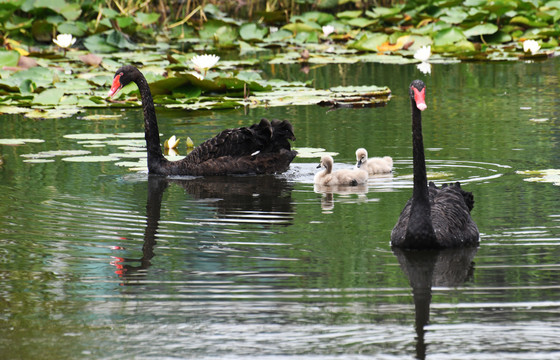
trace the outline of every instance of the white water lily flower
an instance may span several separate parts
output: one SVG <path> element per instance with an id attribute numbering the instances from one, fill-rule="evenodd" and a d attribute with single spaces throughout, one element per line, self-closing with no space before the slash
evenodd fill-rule
<path id="1" fill-rule="evenodd" d="M 324 25 L 326 26 L 322 26 L 322 30 L 325 37 L 327 37 L 336 30 L 335 29 L 332 25 Z"/>
<path id="2" fill-rule="evenodd" d="M 62 48 L 67 49 L 71 47 L 76 41 L 78 39 L 74 38 L 71 34 L 58 34 L 56 39 L 53 39 L 53 42 L 58 46 Z"/>
<path id="3" fill-rule="evenodd" d="M 176 148 L 179 142 L 179 139 L 174 135 L 164 142 L 164 147 L 168 149 L 172 149 Z"/>
<path id="4" fill-rule="evenodd" d="M 416 51 L 414 55 L 414 58 L 422 62 L 425 62 L 430 58 L 431 54 L 431 46 L 429 45 L 427 46 L 423 46 Z"/>
<path id="5" fill-rule="evenodd" d="M 204 71 L 204 76 L 205 76 L 208 70 L 216 65 L 220 58 L 219 56 L 214 55 L 210 55 L 204 54 L 206 55 L 198 55 L 194 56 L 191 60 L 198 69 Z"/>
<path id="6" fill-rule="evenodd" d="M 525 40 L 523 43 L 523 50 L 525 53 L 530 52 L 533 54 L 537 53 L 541 46 L 539 45 L 537 41 L 533 40 Z"/>
<path id="7" fill-rule="evenodd" d="M 424 74 L 431 74 L 431 64 L 427 62 L 422 62 L 416 65 L 418 70 L 422 72 Z"/>

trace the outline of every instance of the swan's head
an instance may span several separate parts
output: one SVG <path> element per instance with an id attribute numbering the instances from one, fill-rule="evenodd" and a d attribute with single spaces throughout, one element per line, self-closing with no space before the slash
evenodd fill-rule
<path id="1" fill-rule="evenodd" d="M 334 160 L 333 160 L 332 156 L 328 155 L 324 155 L 321 157 L 320 164 L 316 167 L 319 168 L 323 167 L 328 170 L 332 169 L 333 164 Z"/>
<path id="2" fill-rule="evenodd" d="M 357 162 L 356 167 L 358 168 L 365 163 L 366 163 L 368 156 L 367 150 L 363 148 L 360 148 L 356 150 L 356 158 Z"/>
<path id="3" fill-rule="evenodd" d="M 111 88 L 108 93 L 108 96 L 112 98 L 125 86 L 130 83 L 134 79 L 134 75 L 138 75 L 136 74 L 140 72 L 134 66 L 130 65 L 126 65 L 118 69 L 115 74 Z"/>
<path id="4" fill-rule="evenodd" d="M 411 83 L 410 88 L 410 93 L 411 99 L 414 99 L 415 104 L 417 108 L 421 111 L 424 111 L 427 107 L 426 103 L 425 102 L 425 85 L 423 81 L 419 80 L 415 80 Z"/>

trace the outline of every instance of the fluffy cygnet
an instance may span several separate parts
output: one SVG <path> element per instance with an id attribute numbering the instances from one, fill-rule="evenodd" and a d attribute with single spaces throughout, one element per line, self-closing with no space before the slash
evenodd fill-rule
<path id="1" fill-rule="evenodd" d="M 390 156 L 368 158 L 367 150 L 363 148 L 356 149 L 356 156 L 357 162 L 356 167 L 365 170 L 369 175 L 378 174 L 384 174 L 392 172 L 393 161 Z"/>
<path id="2" fill-rule="evenodd" d="M 324 167 L 325 169 L 316 174 L 315 175 L 314 180 L 315 184 L 324 185 L 341 185 L 354 186 L 366 183 L 368 179 L 368 175 L 366 171 L 359 169 L 343 169 L 332 172 L 333 164 L 333 158 L 329 155 L 323 155 L 318 168 Z"/>

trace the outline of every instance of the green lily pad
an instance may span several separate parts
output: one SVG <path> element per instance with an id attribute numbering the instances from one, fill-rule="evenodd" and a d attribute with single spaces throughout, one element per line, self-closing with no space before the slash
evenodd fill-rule
<path id="1" fill-rule="evenodd" d="M 434 46 L 444 46 L 451 45 L 457 42 L 462 40 L 466 40 L 465 34 L 459 29 L 455 27 L 444 29 L 438 32 L 434 36 Z"/>
<path id="2" fill-rule="evenodd" d="M 265 28 L 261 28 L 257 26 L 257 25 L 253 23 L 248 23 L 250 24 L 245 24 L 240 27 L 239 33 L 242 39 L 246 41 L 262 41 L 269 31 Z"/>
<path id="3" fill-rule="evenodd" d="M 53 89 L 48 89 L 39 94 L 35 95 L 33 101 L 35 103 L 41 105 L 56 105 L 59 103 L 61 99 L 64 94 L 64 90 L 60 89 L 52 88 Z"/>
<path id="4" fill-rule="evenodd" d="M 356 49 L 362 51 L 373 51 L 377 52 L 378 47 L 389 39 L 388 35 L 381 33 L 368 33 L 370 34 L 365 34 L 358 40 L 352 43 L 348 44 L 348 48 Z"/>
<path id="5" fill-rule="evenodd" d="M 0 50 L 0 68 L 4 66 L 13 67 L 17 66 L 20 56 L 20 54 L 16 51 L 12 51 Z"/>
<path id="6" fill-rule="evenodd" d="M 485 23 L 487 24 L 480 24 L 468 29 L 463 32 L 466 37 L 469 37 L 483 35 L 490 35 L 495 33 L 498 31 L 498 27 L 496 25 L 489 23 Z"/>

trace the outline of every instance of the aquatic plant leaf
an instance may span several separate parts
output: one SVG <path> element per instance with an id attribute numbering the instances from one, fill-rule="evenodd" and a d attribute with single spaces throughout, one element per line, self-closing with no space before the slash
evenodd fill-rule
<path id="1" fill-rule="evenodd" d="M 546 182 L 551 183 L 556 186 L 560 186 L 560 169 L 547 169 L 543 170 L 534 170 L 516 171 L 517 174 L 533 176 L 529 178 L 524 179 L 525 181 L 534 182 Z"/>
<path id="2" fill-rule="evenodd" d="M 84 156 L 66 157 L 61 159 L 62 161 L 71 162 L 104 162 L 117 161 L 120 159 L 119 158 L 112 156 L 106 156 L 102 155 L 94 156 L 96 155 L 92 155 L 90 156 Z"/>
<path id="3" fill-rule="evenodd" d="M 78 19 L 82 12 L 80 4 L 76 3 L 67 3 L 57 12 L 59 13 L 65 17 L 67 21 L 74 21 Z"/>
<path id="4" fill-rule="evenodd" d="M 321 28 L 319 24 L 315 23 L 306 23 L 298 22 L 296 23 L 291 23 L 286 25 L 282 27 L 283 30 L 287 30 L 293 32 L 291 33 L 298 34 L 304 32 L 310 33 L 309 32 L 321 31 Z"/>
<path id="5" fill-rule="evenodd" d="M 160 17 L 160 14 L 154 13 L 149 13 L 137 12 L 135 15 L 135 20 L 138 24 L 146 26 L 146 25 L 150 25 L 156 22 L 157 22 Z"/>
<path id="6" fill-rule="evenodd" d="M 54 159 L 40 158 L 34 158 L 32 159 L 26 159 L 22 161 L 25 163 L 29 163 L 33 164 L 40 163 L 51 163 L 55 161 Z"/>
<path id="7" fill-rule="evenodd" d="M 463 32 L 466 37 L 476 36 L 483 35 L 490 35 L 495 33 L 498 31 L 498 27 L 496 25 L 489 23 L 485 23 L 487 24 L 480 24 L 468 29 Z"/>
<path id="8" fill-rule="evenodd" d="M 433 38 L 435 46 L 443 46 L 450 45 L 454 43 L 462 40 L 466 40 L 465 34 L 459 29 L 455 27 L 444 29 L 436 33 Z"/>
<path id="9" fill-rule="evenodd" d="M 84 36 L 87 32 L 87 25 L 81 22 L 77 22 L 74 21 L 70 22 L 66 22 L 62 23 L 57 26 L 57 31 L 60 33 L 70 34 L 76 37 L 80 37 Z"/>
<path id="10" fill-rule="evenodd" d="M 370 19 L 361 17 L 359 18 L 353 18 L 346 21 L 346 24 L 356 27 L 365 28 L 374 24 L 378 23 L 378 19 Z"/>
<path id="11" fill-rule="evenodd" d="M 54 26 L 50 23 L 45 20 L 37 20 L 33 22 L 31 31 L 33 36 L 35 40 L 42 42 L 49 42 L 53 39 L 52 34 L 54 30 Z"/>
<path id="12" fill-rule="evenodd" d="M 4 105 L 0 105 L 0 114 L 19 114 L 29 112 L 30 110 L 29 108 L 25 108 L 16 106 Z"/>
<path id="13" fill-rule="evenodd" d="M 39 94 L 35 94 L 33 101 L 35 104 L 46 105 L 57 105 L 64 94 L 64 89 L 51 88 L 46 90 Z"/>
<path id="14" fill-rule="evenodd" d="M 301 147 L 294 147 L 293 149 L 297 151 L 298 152 L 297 157 L 302 158 L 320 158 L 324 155 L 326 155 L 335 156 L 339 154 L 338 152 L 329 152 L 327 151 L 323 148 Z"/>
<path id="15" fill-rule="evenodd" d="M 45 140 L 39 139 L 31 139 L 23 138 L 19 139 L 16 138 L 12 139 L 0 139 L 0 145 L 23 145 L 27 143 L 41 143 L 45 142 Z"/>
<path id="16" fill-rule="evenodd" d="M 115 31 L 114 30 L 108 33 L 110 34 L 108 35 L 106 40 L 107 44 L 114 46 L 118 48 L 123 49 L 133 50 L 138 49 L 138 46 L 127 39 L 121 32 Z"/>
<path id="17" fill-rule="evenodd" d="M 106 39 L 102 35 L 96 34 L 98 35 L 94 35 L 87 37 L 84 41 L 84 45 L 90 52 L 95 53 L 112 53 L 117 52 L 118 48 L 107 43 Z"/>
<path id="18" fill-rule="evenodd" d="M 114 120 L 119 119 L 123 116 L 120 114 L 90 114 L 92 115 L 88 115 L 81 117 L 81 119 L 88 120 Z"/>
<path id="19" fill-rule="evenodd" d="M 19 57 L 20 59 L 20 54 L 16 51 L 7 51 L 2 49 L 1 51 L 0 49 L 0 67 L 4 67 L 5 66 L 10 67 L 14 67 L 18 65 Z"/>
<path id="20" fill-rule="evenodd" d="M 360 10 L 352 10 L 350 11 L 346 11 L 337 13 L 336 16 L 341 19 L 348 18 L 357 18 L 361 16 L 362 15 L 362 11 Z"/>
<path id="21" fill-rule="evenodd" d="M 70 117 L 74 115 L 80 111 L 80 109 L 75 107 L 71 108 L 64 108 L 56 107 L 52 109 L 40 109 L 36 108 L 29 112 L 25 113 L 25 117 L 29 118 L 42 119 L 58 119 Z"/>
<path id="22" fill-rule="evenodd" d="M 257 24 L 251 23 L 242 25 L 239 31 L 239 34 L 243 40 L 250 41 L 262 41 L 268 33 L 268 29 L 258 27 Z"/>
<path id="23" fill-rule="evenodd" d="M 373 51 L 377 52 L 378 46 L 382 45 L 384 42 L 388 41 L 388 35 L 381 33 L 371 33 L 369 34 L 365 34 L 358 40 L 354 42 L 349 44 L 348 47 L 362 51 Z"/>
<path id="24" fill-rule="evenodd" d="M 20 155 L 21 157 L 28 158 L 50 158 L 58 156 L 76 156 L 87 155 L 91 153 L 90 151 L 86 150 L 52 150 L 50 151 L 43 151 L 38 153 L 32 154 L 24 154 Z"/>

